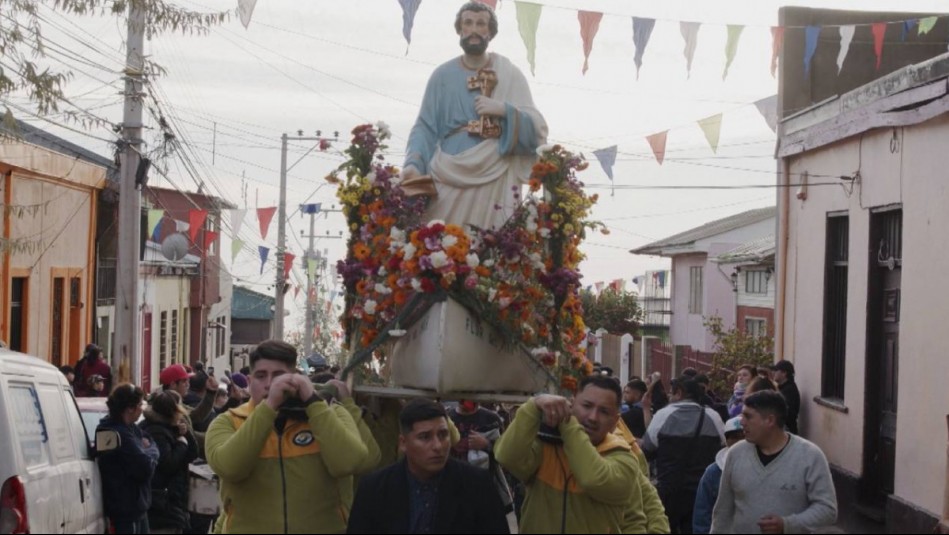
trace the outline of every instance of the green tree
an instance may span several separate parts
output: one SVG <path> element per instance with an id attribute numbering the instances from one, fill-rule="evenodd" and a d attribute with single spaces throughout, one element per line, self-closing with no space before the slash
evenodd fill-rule
<path id="1" fill-rule="evenodd" d="M 712 390 L 722 399 L 726 399 L 731 396 L 737 370 L 743 365 L 748 364 L 759 367 L 772 365 L 774 361 L 774 339 L 770 336 L 754 336 L 738 330 L 737 328 L 725 329 L 722 318 L 718 316 L 713 316 L 705 319 L 703 323 L 705 327 L 715 338 L 714 352 L 712 362 L 712 369 L 709 375 Z"/>
<path id="2" fill-rule="evenodd" d="M 593 331 L 603 328 L 612 334 L 637 334 L 642 320 L 642 311 L 638 304 L 636 295 L 629 292 L 618 292 L 610 288 L 597 295 L 588 290 L 583 291 L 580 296 L 584 311 L 583 319 L 587 327 Z"/>
<path id="3" fill-rule="evenodd" d="M 49 52 L 55 50 L 62 51 L 63 47 L 44 38 L 43 29 L 48 20 L 46 11 L 54 11 L 67 16 L 106 16 L 123 17 L 131 3 L 143 7 L 146 17 L 145 35 L 149 38 L 168 32 L 180 32 L 184 34 L 205 34 L 212 26 L 225 22 L 231 12 L 204 13 L 192 11 L 170 4 L 163 0 L 0 0 L 0 98 L 6 99 L 13 92 L 24 92 L 42 115 L 58 111 L 61 104 L 72 104 L 64 91 L 73 74 L 69 67 L 57 68 Z M 13 114 L 7 108 L 4 121 L 10 124 Z M 161 71 L 160 67 L 148 63 L 150 71 Z"/>

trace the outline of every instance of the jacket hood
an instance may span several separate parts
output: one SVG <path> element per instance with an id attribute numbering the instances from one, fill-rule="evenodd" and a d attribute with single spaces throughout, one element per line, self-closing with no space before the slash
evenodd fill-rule
<path id="1" fill-rule="evenodd" d="M 156 412 L 151 406 L 144 408 L 143 415 L 147 423 L 153 423 L 171 426 L 177 426 L 177 418 L 169 418 Z"/>

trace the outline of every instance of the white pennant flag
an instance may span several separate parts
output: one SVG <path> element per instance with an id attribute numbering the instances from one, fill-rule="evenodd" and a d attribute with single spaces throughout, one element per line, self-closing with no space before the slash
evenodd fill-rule
<path id="1" fill-rule="evenodd" d="M 240 19 L 245 29 L 248 28 L 257 0 L 238 0 L 238 8 Z"/>
<path id="2" fill-rule="evenodd" d="M 777 95 L 774 95 L 755 102 L 756 107 L 766 121 L 769 127 L 775 132 L 776 132 L 778 120 L 777 111 Z"/>
<path id="3" fill-rule="evenodd" d="M 237 239 L 238 237 L 247 213 L 247 209 L 232 209 L 231 212 L 231 219 L 232 239 Z"/>
<path id="4" fill-rule="evenodd" d="M 838 69 L 838 74 L 840 74 L 844 62 L 849 52 L 850 47 L 855 34 L 856 26 L 852 25 L 841 26 L 839 30 L 841 39 L 840 50 L 837 61 Z"/>

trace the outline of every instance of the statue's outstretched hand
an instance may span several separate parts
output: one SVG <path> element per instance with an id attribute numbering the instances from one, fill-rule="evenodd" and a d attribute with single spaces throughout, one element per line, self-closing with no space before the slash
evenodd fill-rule
<path id="1" fill-rule="evenodd" d="M 417 168 L 413 165 L 407 165 L 401 170 L 400 177 L 402 182 L 410 182 L 417 179 L 421 177 L 421 174 Z"/>
<path id="2" fill-rule="evenodd" d="M 476 97 L 475 98 L 475 108 L 478 114 L 481 115 L 500 117 L 504 116 L 506 112 L 506 108 L 505 103 L 499 100 L 481 95 Z"/>

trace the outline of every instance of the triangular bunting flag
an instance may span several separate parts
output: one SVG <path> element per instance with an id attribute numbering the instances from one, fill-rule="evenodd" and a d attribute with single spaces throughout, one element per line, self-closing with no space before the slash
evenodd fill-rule
<path id="1" fill-rule="evenodd" d="M 148 211 L 148 236 L 155 240 L 155 234 L 158 227 L 164 215 L 164 210 L 155 210 L 153 209 Z"/>
<path id="2" fill-rule="evenodd" d="M 772 27 L 771 30 L 773 39 L 772 50 L 772 54 L 771 71 L 772 77 L 775 77 L 778 65 L 779 57 L 783 48 L 785 33 L 785 27 Z"/>
<path id="3" fill-rule="evenodd" d="M 189 229 L 191 241 L 195 244 L 198 231 L 202 228 L 206 220 L 208 214 L 208 210 L 189 210 Z"/>
<path id="4" fill-rule="evenodd" d="M 238 239 L 232 239 L 232 264 L 236 259 L 236 257 L 243 247 L 244 246 L 244 242 Z"/>
<path id="5" fill-rule="evenodd" d="M 612 170 L 616 160 L 618 149 L 618 145 L 605 148 L 594 151 L 594 154 L 599 161 L 605 173 L 612 182 L 614 178 Z"/>
<path id="6" fill-rule="evenodd" d="M 232 209 L 231 212 L 231 227 L 232 233 L 231 237 L 235 239 L 239 236 L 241 230 L 247 213 L 247 209 Z"/>
<path id="7" fill-rule="evenodd" d="M 905 42 L 907 38 L 909 33 L 919 24 L 919 19 L 912 19 L 910 20 L 906 20 L 903 24 L 903 28 L 901 36 L 901 41 Z"/>
<path id="8" fill-rule="evenodd" d="M 918 32 L 920 36 L 928 34 L 935 26 L 938 21 L 938 17 L 934 16 L 921 19 L 920 18 Z"/>
<path id="9" fill-rule="evenodd" d="M 879 70 L 882 63 L 883 47 L 884 45 L 885 35 L 887 28 L 887 23 L 875 23 L 871 26 L 874 39 L 874 50 L 877 58 L 876 69 Z"/>
<path id="10" fill-rule="evenodd" d="M 648 18 L 632 17 L 633 33 L 633 39 L 635 47 L 635 53 L 634 60 L 637 71 L 637 79 L 638 81 L 641 66 L 644 53 L 650 39 L 656 23 L 655 19 Z"/>
<path id="11" fill-rule="evenodd" d="M 315 277 L 317 266 L 317 260 L 311 258 L 307 260 L 307 274 L 308 278 L 312 283 L 315 279 Z"/>
<path id="12" fill-rule="evenodd" d="M 238 0 L 238 11 L 241 22 L 245 28 L 248 28 L 257 0 Z"/>
<path id="13" fill-rule="evenodd" d="M 717 150 L 719 145 L 721 128 L 723 117 L 723 113 L 718 114 L 698 121 L 698 123 L 711 147 L 713 152 L 717 154 Z"/>
<path id="14" fill-rule="evenodd" d="M 822 29 L 818 26 L 808 26 L 805 30 L 805 53 L 804 57 L 805 77 L 810 77 L 811 60 L 816 52 L 819 36 Z"/>
<path id="15" fill-rule="evenodd" d="M 283 262 L 284 279 L 288 278 L 293 265 L 293 262 L 296 257 L 292 253 L 286 252 L 288 253 L 284 253 L 284 264 Z"/>
<path id="16" fill-rule="evenodd" d="M 210 248 L 217 240 L 219 236 L 218 232 L 207 230 L 209 231 L 205 231 L 204 240 L 204 249 L 207 254 Z"/>
<path id="17" fill-rule="evenodd" d="M 583 41 L 584 57 L 584 62 L 582 70 L 583 75 L 588 71 L 588 62 L 589 56 L 592 51 L 593 41 L 598 31 L 599 25 L 604 13 L 596 12 L 578 11 L 578 19 L 580 23 L 581 37 Z"/>
<path id="18" fill-rule="evenodd" d="M 724 81 L 727 77 L 729 69 L 735 58 L 737 51 L 740 38 L 744 29 L 744 25 L 727 25 L 728 35 L 725 52 L 726 56 L 726 63 L 723 74 L 723 79 Z"/>
<path id="19" fill-rule="evenodd" d="M 601 292 L 603 289 L 605 285 L 605 283 L 603 282 L 597 282 L 595 285 L 597 292 Z"/>
<path id="20" fill-rule="evenodd" d="M 841 37 L 840 49 L 837 61 L 838 69 L 838 75 L 842 71 L 842 67 L 849 52 L 856 30 L 856 26 L 852 25 L 842 26 L 838 29 Z"/>
<path id="21" fill-rule="evenodd" d="M 262 239 L 265 240 L 273 217 L 277 210 L 276 206 L 267 208 L 258 208 L 257 212 Z"/>
<path id="22" fill-rule="evenodd" d="M 697 45 L 697 37 L 701 24 L 694 22 L 680 22 L 680 30 L 685 42 L 684 54 L 687 61 L 687 74 L 690 78 L 693 60 Z"/>
<path id="23" fill-rule="evenodd" d="M 778 119 L 777 114 L 777 95 L 774 95 L 755 102 L 755 106 L 764 118 L 773 132 L 776 132 Z"/>
<path id="24" fill-rule="evenodd" d="M 660 271 L 662 272 L 659 272 L 659 285 L 660 289 L 665 287 L 666 273 L 665 271 Z"/>
<path id="25" fill-rule="evenodd" d="M 668 130 L 651 135 L 646 138 L 652 150 L 659 165 L 662 165 L 664 160 L 668 131 Z"/>
<path id="26" fill-rule="evenodd" d="M 269 255 L 270 248 L 263 246 L 258 246 L 259 255 L 261 260 L 260 274 L 263 274 L 265 264 Z"/>
<path id="27" fill-rule="evenodd" d="M 399 0 L 400 5 L 402 6 L 403 14 L 403 34 L 407 43 L 406 56 L 408 53 L 408 47 L 411 42 L 411 34 L 413 27 L 416 14 L 422 0 Z"/>
<path id="28" fill-rule="evenodd" d="M 498 9 L 497 8 L 497 4 L 498 0 L 477 0 L 478 2 L 486 5 L 490 7 L 494 10 Z"/>
<path id="29" fill-rule="evenodd" d="M 322 203 L 314 203 L 310 204 L 304 204 L 300 205 L 299 209 L 302 214 L 311 215 L 316 215 L 320 213 L 322 208 Z"/>
<path id="30" fill-rule="evenodd" d="M 536 36 L 543 5 L 539 4 L 517 1 L 515 3 L 519 32 L 527 50 L 527 56 L 528 62 L 531 68 L 531 74 L 535 75 L 535 64 Z"/>

